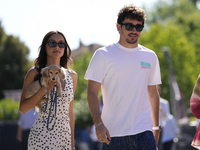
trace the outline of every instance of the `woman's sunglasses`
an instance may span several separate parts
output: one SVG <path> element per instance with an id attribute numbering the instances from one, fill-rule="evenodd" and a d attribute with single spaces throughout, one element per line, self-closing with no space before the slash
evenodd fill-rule
<path id="1" fill-rule="evenodd" d="M 57 43 L 58 44 L 59 48 L 66 48 L 64 47 L 68 44 L 62 42 L 56 43 L 57 42 L 51 41 L 47 41 L 46 43 L 51 47 L 56 47 Z"/>
<path id="2" fill-rule="evenodd" d="M 134 25 L 131 23 L 121 23 L 121 25 L 125 25 L 126 30 L 129 31 L 133 30 L 134 26 L 136 29 L 136 31 L 141 32 L 142 31 L 144 26 L 140 24 Z"/>

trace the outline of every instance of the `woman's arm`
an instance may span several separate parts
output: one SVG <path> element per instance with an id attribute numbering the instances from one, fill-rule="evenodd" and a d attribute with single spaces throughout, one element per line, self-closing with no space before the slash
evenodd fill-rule
<path id="1" fill-rule="evenodd" d="M 39 73 L 35 68 L 31 68 L 28 72 L 24 80 L 24 84 L 23 86 L 22 93 L 21 97 L 20 104 L 19 108 L 21 113 L 24 114 L 34 107 L 41 99 L 46 93 L 45 92 L 45 87 L 43 86 L 39 89 L 37 93 L 34 94 L 34 95 L 27 99 L 25 99 L 25 95 L 28 88 L 34 81 L 35 76 Z M 55 86 L 53 81 L 49 81 L 48 85 L 50 90 L 54 88 L 54 86 Z"/>
<path id="2" fill-rule="evenodd" d="M 73 105 L 73 101 L 74 101 L 73 99 L 70 103 L 69 110 L 70 125 L 71 131 L 71 147 L 75 147 L 74 138 L 74 116 Z M 75 94 L 75 92 L 77 84 L 77 74 L 73 71 L 74 72 L 70 72 L 70 74 L 73 80 L 73 94 Z"/>
<path id="3" fill-rule="evenodd" d="M 42 98 L 45 93 L 44 90 L 44 88 L 42 88 L 36 93 L 38 94 L 35 94 L 31 97 L 27 99 L 25 99 L 25 94 L 29 86 L 34 82 L 34 78 L 38 73 L 37 69 L 31 68 L 28 72 L 24 80 L 24 84 L 23 86 L 22 93 L 21 97 L 20 104 L 19 108 L 21 113 L 24 114 L 27 112 L 36 105 L 38 101 Z"/>

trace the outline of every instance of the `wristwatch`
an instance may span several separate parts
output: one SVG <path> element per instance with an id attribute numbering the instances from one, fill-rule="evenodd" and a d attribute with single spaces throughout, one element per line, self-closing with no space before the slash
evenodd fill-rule
<path id="1" fill-rule="evenodd" d="M 161 126 L 159 125 L 160 126 L 152 127 L 152 130 L 157 130 L 161 131 Z"/>

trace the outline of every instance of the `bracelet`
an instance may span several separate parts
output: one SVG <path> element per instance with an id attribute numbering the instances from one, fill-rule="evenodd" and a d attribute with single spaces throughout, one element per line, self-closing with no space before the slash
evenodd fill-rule
<path id="1" fill-rule="evenodd" d="M 95 128 L 95 130 L 98 126 L 103 125 L 105 124 L 103 123 L 99 123 Z"/>
<path id="2" fill-rule="evenodd" d="M 160 131 L 161 130 L 161 126 L 159 125 L 160 126 L 152 127 L 152 130 L 159 130 Z"/>
<path id="3" fill-rule="evenodd" d="M 91 117 L 93 118 L 97 115 L 101 115 L 101 113 L 97 113 L 93 116 Z"/>
<path id="4" fill-rule="evenodd" d="M 75 147 L 73 146 L 70 148 L 75 149 Z"/>

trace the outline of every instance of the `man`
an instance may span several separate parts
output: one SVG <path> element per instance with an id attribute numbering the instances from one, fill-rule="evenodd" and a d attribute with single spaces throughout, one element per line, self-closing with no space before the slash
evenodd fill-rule
<path id="1" fill-rule="evenodd" d="M 165 127 L 168 120 L 168 117 L 166 117 L 170 115 L 169 102 L 166 100 L 160 97 L 160 106 L 159 111 L 160 109 L 159 116 L 159 121 L 162 128 L 159 136 L 158 146 L 159 150 L 162 150 L 163 148 L 163 142 L 162 138 L 163 139 L 165 135 L 163 135 L 163 130 Z M 159 94 L 161 94 L 160 87 L 158 87 Z"/>
<path id="2" fill-rule="evenodd" d="M 160 109 L 159 118 L 160 124 L 162 128 L 162 130 L 160 134 L 159 139 L 160 145 L 159 150 L 171 150 L 173 145 L 173 139 L 178 136 L 179 130 L 178 126 L 177 125 L 176 121 L 173 115 L 170 114 L 170 110 L 169 103 L 167 100 L 160 97 Z M 160 86 L 157 86 L 157 88 L 160 96 L 161 93 L 161 89 Z"/>
<path id="3" fill-rule="evenodd" d="M 120 36 L 119 41 L 120 42 L 98 49 L 95 53 L 90 63 L 87 71 L 85 77 L 88 81 L 88 102 L 90 110 L 96 130 L 96 133 L 99 141 L 103 143 L 103 150 L 157 150 L 156 145 L 159 135 L 159 96 L 156 85 L 161 84 L 159 63 L 156 54 L 152 51 L 138 44 L 138 41 L 143 29 L 146 15 L 144 10 L 134 5 L 129 5 L 121 9 L 118 15 L 117 24 L 116 26 Z M 100 112 L 98 97 L 98 93 L 101 87 L 103 98 L 103 105 L 102 115 Z"/>
<path id="4" fill-rule="evenodd" d="M 173 146 L 174 142 L 173 143 L 174 138 L 178 137 L 178 135 L 180 131 L 177 124 L 176 120 L 173 115 L 169 114 L 168 115 L 163 112 L 165 111 L 162 111 L 163 118 L 164 117 L 166 118 L 166 122 L 164 126 L 162 126 L 162 140 L 161 138 L 162 146 L 162 150 L 171 150 Z"/>
<path id="5" fill-rule="evenodd" d="M 160 98 L 160 106 L 159 110 L 160 108 L 159 116 L 159 120 L 161 127 L 164 127 L 166 123 L 167 120 L 167 116 L 171 115 L 170 114 L 170 110 L 169 103 L 165 98 L 164 100 L 161 96 Z M 161 94 L 161 90 L 160 86 L 157 86 L 157 87 L 159 94 L 160 96 Z"/>

